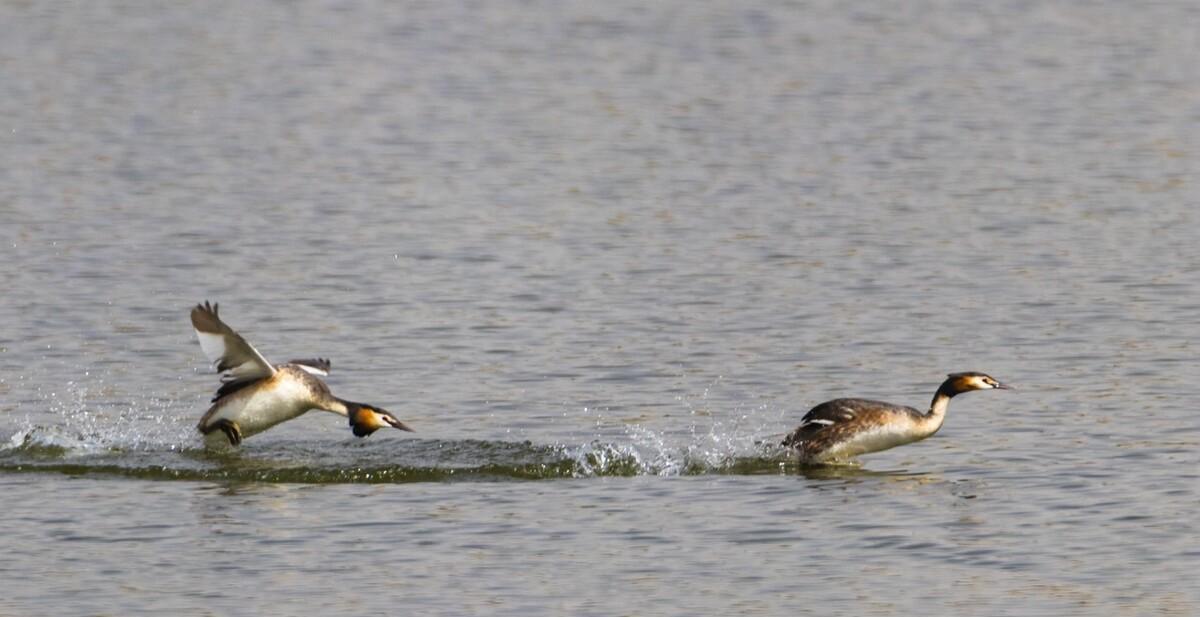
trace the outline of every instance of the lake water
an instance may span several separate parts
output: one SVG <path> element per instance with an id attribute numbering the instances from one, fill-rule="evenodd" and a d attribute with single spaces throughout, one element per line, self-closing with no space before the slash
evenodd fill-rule
<path id="1" fill-rule="evenodd" d="M 1195 405 L 1200 324 L 1200 5 L 1189 2 L 648 3 L 635 2 L 1 3 L 0 16 L 0 615 L 905 615 L 1200 615 L 1200 416 Z M 237 453 L 205 453 L 194 427 L 217 383 L 186 318 L 191 305 L 207 299 L 269 359 L 330 356 L 334 393 L 389 408 L 419 431 L 353 439 L 342 419 L 316 412 L 248 440 Z M 983 370 L 1019 389 L 959 396 L 934 439 L 863 458 L 860 468 L 803 469 L 773 445 L 816 402 L 855 395 L 923 407 L 948 371 Z"/>

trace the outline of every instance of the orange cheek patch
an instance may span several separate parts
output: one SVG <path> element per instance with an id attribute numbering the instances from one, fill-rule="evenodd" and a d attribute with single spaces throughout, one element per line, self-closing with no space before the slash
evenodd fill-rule
<path id="1" fill-rule="evenodd" d="M 360 408 L 356 414 L 355 423 L 359 426 L 373 430 L 381 428 L 382 424 L 379 420 L 379 416 L 372 411 L 365 408 Z"/>

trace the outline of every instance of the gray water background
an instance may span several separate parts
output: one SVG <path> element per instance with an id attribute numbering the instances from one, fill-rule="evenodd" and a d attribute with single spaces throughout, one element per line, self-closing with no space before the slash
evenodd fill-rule
<path id="1" fill-rule="evenodd" d="M 1200 192 L 1196 184 L 1200 98 L 1200 5 L 1188 2 L 298 3 L 0 2 L 0 556 L 0 615 L 322 614 L 669 615 L 697 614 L 1194 615 L 1199 613 L 1197 342 L 1200 337 Z M 420 432 L 353 439 L 339 419 L 315 413 L 251 439 L 240 454 L 218 458 L 200 451 L 193 427 L 216 383 L 186 320 L 190 305 L 219 300 L 223 316 L 272 360 L 328 355 L 336 394 L 390 408 Z M 1019 389 L 957 397 L 943 431 L 929 441 L 864 458 L 859 470 L 802 471 L 770 445 L 816 402 L 848 394 L 923 406 L 947 371 L 984 370 Z"/>

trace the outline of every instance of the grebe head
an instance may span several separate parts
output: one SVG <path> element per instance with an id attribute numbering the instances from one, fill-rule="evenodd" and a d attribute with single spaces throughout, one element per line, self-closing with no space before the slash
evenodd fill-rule
<path id="1" fill-rule="evenodd" d="M 386 410 L 369 405 L 356 403 L 347 403 L 349 423 L 355 436 L 364 437 L 381 428 L 390 427 L 405 431 L 414 432 L 412 429 Z"/>
<path id="2" fill-rule="evenodd" d="M 971 371 L 949 374 L 941 389 L 950 396 L 974 390 L 999 389 L 1011 389 L 1009 385 L 1004 384 L 984 373 Z"/>

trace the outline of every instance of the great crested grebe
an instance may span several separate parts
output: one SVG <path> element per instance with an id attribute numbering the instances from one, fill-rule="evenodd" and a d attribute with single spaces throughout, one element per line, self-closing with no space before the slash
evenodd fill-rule
<path id="1" fill-rule="evenodd" d="M 205 302 L 192 309 L 191 320 L 203 351 L 222 374 L 222 384 L 212 400 L 213 404 L 200 420 L 198 427 L 208 446 L 239 445 L 242 440 L 282 422 L 293 419 L 312 409 L 319 409 L 347 417 L 355 436 L 364 437 L 383 427 L 391 427 L 406 431 L 413 430 L 388 411 L 369 405 L 347 401 L 334 396 L 320 377 L 327 376 L 332 365 L 328 359 L 293 360 L 281 365 L 272 365 L 241 336 L 218 318 L 218 304 Z"/>
<path id="2" fill-rule="evenodd" d="M 814 407 L 803 417 L 800 425 L 784 439 L 781 445 L 797 449 L 801 462 L 817 464 L 841 462 L 859 455 L 879 451 L 922 440 L 935 434 L 942 426 L 950 400 L 955 395 L 974 390 L 999 389 L 1011 389 L 988 375 L 978 372 L 951 373 L 935 393 L 928 412 L 923 413 L 913 408 L 878 401 L 850 398 L 830 400 Z"/>

